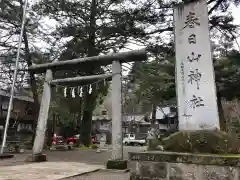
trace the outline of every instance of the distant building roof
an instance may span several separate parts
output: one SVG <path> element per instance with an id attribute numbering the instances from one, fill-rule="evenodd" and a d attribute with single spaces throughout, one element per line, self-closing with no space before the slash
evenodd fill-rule
<path id="1" fill-rule="evenodd" d="M 27 95 L 23 95 L 23 93 L 16 93 L 16 96 L 15 94 L 14 99 L 16 99 L 29 102 L 34 102 L 33 98 Z M 0 89 L 0 96 L 3 96 L 11 98 L 10 97 L 10 93 L 7 91 Z"/>

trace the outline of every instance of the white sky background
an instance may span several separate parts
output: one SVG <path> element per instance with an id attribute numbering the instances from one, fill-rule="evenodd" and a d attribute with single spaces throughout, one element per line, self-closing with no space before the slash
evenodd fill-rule
<path id="1" fill-rule="evenodd" d="M 231 8 L 234 19 L 235 24 L 240 25 L 240 7 L 237 7 L 237 8 L 233 6 Z M 239 44 L 240 42 L 240 36 L 238 36 L 237 41 Z M 240 49 L 237 48 L 239 47 L 236 47 L 236 44 L 235 47 L 236 48 L 239 50 L 240 51 Z"/>
<path id="2" fill-rule="evenodd" d="M 236 7 L 232 6 L 231 9 L 232 12 L 235 19 L 235 23 L 239 25 L 240 25 L 240 7 Z"/>

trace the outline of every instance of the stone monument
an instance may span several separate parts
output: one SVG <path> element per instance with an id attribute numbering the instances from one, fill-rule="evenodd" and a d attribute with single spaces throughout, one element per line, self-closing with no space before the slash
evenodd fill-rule
<path id="1" fill-rule="evenodd" d="M 130 166 L 133 167 L 130 180 L 193 180 L 211 180 L 215 179 L 234 180 L 240 180 L 240 174 L 240 143 L 238 139 L 220 131 L 219 122 L 214 75 L 209 33 L 208 14 L 207 4 L 205 0 L 193 1 L 186 4 L 181 3 L 174 7 L 175 46 L 176 50 L 176 74 L 178 109 L 179 132 L 173 134 L 166 138 L 162 139 L 163 151 L 149 151 L 137 153 L 129 153 Z"/>

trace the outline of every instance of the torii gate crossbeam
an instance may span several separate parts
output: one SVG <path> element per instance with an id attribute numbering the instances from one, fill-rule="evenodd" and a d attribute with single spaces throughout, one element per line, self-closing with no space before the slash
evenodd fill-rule
<path id="1" fill-rule="evenodd" d="M 145 47 L 144 49 L 131 51 L 118 53 L 114 53 L 106 55 L 96 56 L 91 57 L 81 58 L 70 60 L 53 62 L 44 64 L 34 65 L 28 68 L 29 71 L 32 71 L 37 74 L 39 73 L 43 73 L 48 69 L 55 70 L 59 70 L 76 69 L 85 64 L 96 63 L 100 65 L 108 65 L 112 63 L 114 61 L 119 61 L 120 63 L 138 61 L 142 61 L 147 59 L 147 51 Z"/>

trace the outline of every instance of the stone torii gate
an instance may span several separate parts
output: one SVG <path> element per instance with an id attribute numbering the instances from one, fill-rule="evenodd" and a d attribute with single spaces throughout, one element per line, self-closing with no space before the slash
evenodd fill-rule
<path id="1" fill-rule="evenodd" d="M 51 98 L 51 84 L 56 84 L 74 82 L 81 82 L 85 81 L 101 79 L 105 78 L 112 77 L 112 160 L 123 160 L 122 134 L 122 122 L 121 87 L 121 63 L 128 62 L 138 61 L 142 61 L 147 59 L 147 49 L 141 49 L 127 52 L 117 53 L 106 55 L 89 57 L 63 61 L 55 61 L 51 63 L 30 66 L 28 70 L 33 72 L 36 74 L 45 73 L 45 78 L 43 91 L 36 132 L 36 135 L 34 143 L 33 150 L 32 154 L 28 157 L 28 161 L 46 161 L 46 155 L 42 153 L 44 143 L 45 133 L 46 129 Z M 52 72 L 53 71 L 77 69 L 84 64 L 89 64 L 92 63 L 96 63 L 103 66 L 107 65 L 112 64 L 112 73 L 98 75 L 84 76 L 80 76 L 72 78 L 58 79 L 53 79 Z"/>

